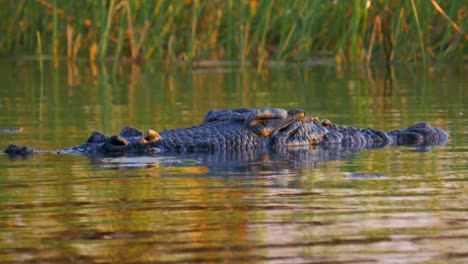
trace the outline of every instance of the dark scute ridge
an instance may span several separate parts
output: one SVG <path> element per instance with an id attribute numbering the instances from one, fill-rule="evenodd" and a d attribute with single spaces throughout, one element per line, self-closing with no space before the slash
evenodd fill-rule
<path id="1" fill-rule="evenodd" d="M 235 108 L 233 109 L 217 109 L 211 110 L 205 114 L 204 120 L 203 123 L 207 123 L 217 121 L 244 121 L 246 118 L 248 113 L 250 113 L 256 111 L 255 109 L 247 108 Z"/>
<path id="2" fill-rule="evenodd" d="M 86 142 L 87 143 L 101 143 L 107 141 L 109 137 L 106 135 L 100 132 L 95 132 L 97 131 L 93 132 Z"/>
<path id="3" fill-rule="evenodd" d="M 431 145 L 436 146 L 443 145 L 447 140 L 449 136 L 446 132 L 438 128 L 434 127 L 427 123 L 423 122 L 411 126 L 406 129 L 395 130 L 387 133 L 396 139 L 394 145 L 415 145 Z"/>

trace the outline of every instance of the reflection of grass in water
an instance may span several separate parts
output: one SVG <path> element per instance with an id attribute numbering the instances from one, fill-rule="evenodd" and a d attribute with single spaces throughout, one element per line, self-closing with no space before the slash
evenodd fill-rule
<path id="1" fill-rule="evenodd" d="M 229 108 L 243 106 L 258 108 L 268 106 L 287 108 L 303 108 L 309 114 L 328 119 L 337 124 L 368 126 L 389 130 L 404 127 L 424 120 L 440 127 L 447 127 L 447 122 L 462 122 L 457 118 L 445 118 L 439 110 L 448 105 L 458 105 L 458 109 L 463 109 L 463 84 L 462 66 L 448 67 L 431 67 L 425 76 L 421 77 L 420 67 L 409 65 L 385 68 L 373 68 L 357 67 L 338 72 L 336 67 L 295 68 L 265 71 L 265 78 L 261 79 L 247 67 L 231 72 L 198 71 L 194 74 L 184 71 L 158 72 L 158 68 L 139 67 L 133 64 L 118 65 L 121 77 L 113 78 L 109 72 L 111 68 L 103 65 L 95 75 L 87 64 L 78 64 L 68 69 L 69 76 L 62 69 L 54 70 L 52 61 L 44 61 L 44 83 L 42 88 L 36 63 L 26 63 L 14 68 L 1 67 L 5 75 L 2 108 L 10 114 L 4 116 L 3 127 L 23 127 L 25 131 L 21 135 L 35 141 L 21 143 L 45 149 L 58 149 L 72 146 L 85 141 L 93 130 L 115 135 L 127 124 L 143 130 L 150 128 L 159 131 L 172 128 L 190 126 L 201 122 L 205 113 L 214 108 Z M 37 138 L 38 129 L 56 133 L 52 138 Z M 42 90 L 47 101 L 38 100 Z M 37 123 L 40 113 L 45 117 L 43 122 Z M 40 145 L 46 140 L 52 140 L 51 145 Z"/>
<path id="2" fill-rule="evenodd" d="M 269 61 L 309 61 L 312 55 L 321 54 L 337 56 L 337 61 L 365 62 L 372 59 L 379 60 L 409 61 L 430 58 L 454 58 L 466 53 L 466 45 L 462 45 L 466 37 L 466 7 L 463 1 L 406 1 L 402 0 L 382 1 L 321 1 L 317 0 L 279 1 L 201 1 L 197 0 L 189 1 L 58 1 L 39 0 L 35 1 L 8 1 L 0 3 L 0 20 L 4 34 L 0 38 L 0 49 L 3 54 L 33 54 L 38 44 L 35 35 L 38 30 L 43 37 L 44 49 L 53 56 L 84 57 L 94 60 L 103 60 L 108 58 L 157 59 L 169 62 L 175 61 L 220 60 L 250 60 L 261 65 Z"/>

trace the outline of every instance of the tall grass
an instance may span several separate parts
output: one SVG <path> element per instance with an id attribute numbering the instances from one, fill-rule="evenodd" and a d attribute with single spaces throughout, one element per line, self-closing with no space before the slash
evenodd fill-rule
<path id="1" fill-rule="evenodd" d="M 120 60 L 157 60 L 165 62 L 178 62 L 183 61 L 198 63 L 203 60 L 222 60 L 249 61 L 257 64 L 260 69 L 266 62 L 309 61 L 318 55 L 340 56 L 339 60 L 354 63 L 391 62 L 403 62 L 429 60 L 466 60 L 468 38 L 467 34 L 468 8 L 465 1 L 433 0 L 391 0 L 387 1 L 369 0 L 343 1 L 301 0 L 290 1 L 286 0 L 265 1 L 245 0 L 161 0 L 155 1 L 133 0 L 85 0 L 77 1 L 55 0 L 0 1 L 0 56 L 33 56 L 37 48 L 37 32 L 41 33 L 44 57 L 88 58 L 92 61 L 111 59 Z"/>

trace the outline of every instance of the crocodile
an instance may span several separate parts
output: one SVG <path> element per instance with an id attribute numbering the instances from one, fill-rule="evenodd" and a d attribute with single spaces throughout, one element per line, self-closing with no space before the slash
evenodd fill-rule
<path id="1" fill-rule="evenodd" d="M 125 127 L 116 135 L 109 136 L 99 132 L 93 132 L 86 142 L 76 147 L 62 149 L 53 153 L 72 153 L 90 155 L 110 155 L 162 153 L 207 153 L 245 152 L 257 150 L 271 150 L 299 148 L 338 148 L 348 150 L 354 150 L 380 148 L 387 146 L 409 146 L 418 147 L 437 146 L 445 144 L 449 136 L 444 130 L 434 127 L 427 123 L 419 123 L 406 128 L 387 132 L 370 128 L 361 129 L 351 126 L 335 125 L 330 120 L 308 115 L 303 110 L 297 109 L 287 110 L 279 108 L 263 108 L 259 109 L 245 108 L 235 108 L 233 109 L 215 109 L 206 113 L 202 124 L 186 128 L 171 129 L 159 132 L 149 129 L 144 132 L 132 127 Z M 19 155 L 26 156 L 42 152 L 26 146 L 20 146 L 12 144 L 3 151 L 10 155 Z"/>

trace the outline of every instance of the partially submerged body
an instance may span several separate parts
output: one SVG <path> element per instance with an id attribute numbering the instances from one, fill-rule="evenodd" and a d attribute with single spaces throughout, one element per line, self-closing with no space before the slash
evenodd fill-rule
<path id="1" fill-rule="evenodd" d="M 337 147 L 352 150 L 379 148 L 387 146 L 435 146 L 444 144 L 448 138 L 448 134 L 441 129 L 433 127 L 427 123 L 420 123 L 404 129 L 386 132 L 369 128 L 365 129 L 335 125 L 329 121 L 306 115 L 302 110 L 286 110 L 278 108 L 264 108 L 260 109 L 239 108 L 223 110 L 212 110 L 207 113 L 202 124 L 186 128 L 167 130 L 158 133 L 152 130 L 148 130 L 144 133 L 136 128 L 126 127 L 117 135 L 109 136 L 94 131 L 86 142 L 78 146 L 61 150 L 55 153 L 73 153 L 89 155 L 118 155 L 124 153 L 186 153 L 209 152 L 243 152 L 251 150 L 275 150 L 287 148 L 308 148 L 312 146 L 327 148 Z M 11 155 L 30 155 L 39 152 L 29 147 L 22 147 L 15 145 L 10 145 L 4 152 Z"/>

